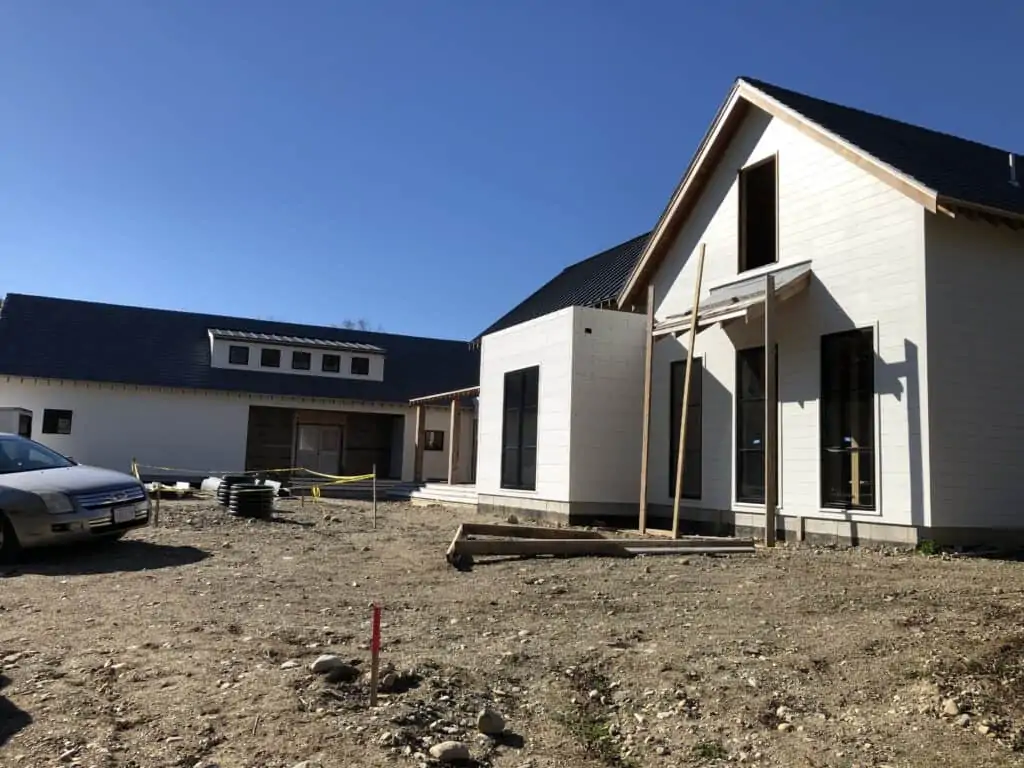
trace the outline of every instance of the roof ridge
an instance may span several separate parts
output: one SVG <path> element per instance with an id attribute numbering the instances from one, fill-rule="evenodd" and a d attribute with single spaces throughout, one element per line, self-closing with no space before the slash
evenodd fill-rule
<path id="1" fill-rule="evenodd" d="M 802 98 L 826 104 L 831 107 L 846 110 L 877 119 L 881 119 L 917 130 L 971 144 L 987 149 L 1020 156 L 1021 152 L 999 147 L 962 136 L 893 117 L 879 112 L 834 101 L 784 87 L 770 82 L 747 76 L 739 76 L 738 79 L 757 89 L 765 92 L 767 96 L 774 98 L 770 92 L 764 91 L 765 87 Z M 801 111 L 787 104 L 791 110 Z"/>
<path id="2" fill-rule="evenodd" d="M 471 342 L 464 339 L 448 339 L 387 332 L 365 330 L 335 326 L 329 326 L 283 320 L 273 320 L 208 313 L 177 309 L 170 309 L 83 299 L 79 299 L 13 292 L 10 292 L 0 298 L 0 306 L 5 306 L 12 297 L 80 305 L 162 314 L 184 315 L 203 319 L 210 322 L 223 320 L 246 323 L 263 323 L 281 326 L 289 326 L 329 332 L 341 332 L 380 337 L 400 337 L 404 339 L 433 341 L 450 343 L 467 344 Z M 237 328 L 225 328 L 225 330 L 240 330 Z"/>

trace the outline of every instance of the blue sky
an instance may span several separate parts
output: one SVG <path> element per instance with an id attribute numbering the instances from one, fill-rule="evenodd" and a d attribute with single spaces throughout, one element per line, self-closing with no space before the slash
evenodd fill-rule
<path id="1" fill-rule="evenodd" d="M 657 2 L 608 0 L 83 0 L 4 0 L 0 5 L 0 293 L 19 292 L 324 324 L 360 317 L 393 332 L 460 338 L 471 337 L 566 265 L 651 228 L 733 80 L 742 74 L 1021 152 L 1024 105 L 1019 90 L 1024 3 L 1014 0 L 963 3 L 862 0 L 858 2 Z"/>

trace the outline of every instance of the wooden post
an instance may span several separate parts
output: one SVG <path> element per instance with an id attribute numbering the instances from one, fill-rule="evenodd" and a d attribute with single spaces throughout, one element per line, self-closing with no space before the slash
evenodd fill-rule
<path id="1" fill-rule="evenodd" d="M 414 459 L 414 482 L 422 482 L 423 478 L 423 468 L 425 433 L 425 410 L 422 404 L 416 405 L 415 420 L 415 431 L 414 444 L 415 448 Z"/>
<path id="2" fill-rule="evenodd" d="M 642 536 L 646 531 L 649 452 L 653 369 L 654 317 L 655 289 L 652 283 L 648 287 L 647 296 L 647 316 L 645 346 L 645 363 L 643 409 L 642 446 L 640 484 L 639 517 L 638 529 Z"/>
<path id="3" fill-rule="evenodd" d="M 453 397 L 450 408 L 449 429 L 448 484 L 453 486 L 456 481 L 457 466 L 459 458 L 459 440 L 461 428 L 461 412 L 459 406 L 459 398 Z"/>
<path id="4" fill-rule="evenodd" d="M 376 464 L 373 464 L 372 469 L 373 474 L 372 481 L 372 524 L 373 530 L 376 530 L 377 524 L 377 481 Z"/>
<path id="5" fill-rule="evenodd" d="M 765 277 L 764 324 L 765 363 L 764 367 L 765 385 L 764 473 L 765 491 L 765 547 L 774 547 L 776 542 L 777 482 L 778 449 L 777 430 L 778 402 L 776 363 L 775 294 L 775 276 L 770 274 Z"/>
<path id="6" fill-rule="evenodd" d="M 155 504 L 153 520 L 154 526 L 159 526 L 160 512 L 160 505 L 161 489 L 158 484 L 158 487 L 155 492 Z"/>
<path id="7" fill-rule="evenodd" d="M 694 356 L 697 329 L 699 324 L 699 303 L 706 247 L 703 242 L 700 246 L 694 292 L 694 296 L 687 348 L 687 354 L 680 419 L 681 420 L 676 467 L 675 488 L 673 506 L 672 537 L 677 539 L 679 535 L 679 517 L 687 427 L 687 413 L 689 402 L 690 387 Z"/>

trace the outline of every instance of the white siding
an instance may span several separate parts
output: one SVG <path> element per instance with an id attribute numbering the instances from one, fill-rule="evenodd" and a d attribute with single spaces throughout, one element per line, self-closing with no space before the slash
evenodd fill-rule
<path id="1" fill-rule="evenodd" d="M 574 324 L 573 310 L 569 308 L 484 337 L 481 344 L 481 365 L 479 409 L 477 487 L 480 495 L 516 496 L 554 501 L 568 501 L 570 488 L 570 425 L 572 409 L 572 348 Z M 539 381 L 537 479 L 535 491 L 501 489 L 501 460 L 502 418 L 505 372 L 540 365 Z"/>
<path id="2" fill-rule="evenodd" d="M 142 464 L 203 471 L 232 471 L 244 468 L 250 405 L 291 408 L 384 413 L 406 416 L 406 438 L 403 453 L 402 480 L 412 480 L 413 459 L 411 406 L 262 396 L 195 391 L 176 391 L 152 388 L 28 379 L 9 377 L 0 382 L 3 394 L 0 406 L 26 408 L 33 412 L 33 438 L 83 463 L 127 471 L 134 457 Z M 42 434 L 44 409 L 64 409 L 73 411 L 71 435 Z M 441 428 L 447 430 L 446 414 L 437 409 Z M 464 471 L 469 471 L 466 457 Z"/>
<path id="3" fill-rule="evenodd" d="M 924 210 L 872 176 L 791 127 L 755 109 L 736 137 L 654 279 L 658 319 L 687 310 L 692 302 L 698 244 L 708 245 L 703 290 L 737 279 L 738 211 L 737 173 L 739 168 L 778 152 L 780 266 L 811 260 L 815 277 L 807 293 L 779 307 L 780 464 L 782 512 L 787 515 L 830 517 L 820 506 L 818 410 L 820 339 L 823 334 L 864 326 L 876 327 L 876 378 L 879 434 L 875 438 L 882 469 L 876 485 L 881 507 L 874 513 L 851 514 L 849 519 L 898 523 L 924 522 L 927 456 L 923 448 L 924 334 L 923 282 Z M 733 407 L 736 349 L 764 343 L 760 323 L 741 322 L 700 332 L 696 354 L 704 359 L 703 468 L 703 499 L 692 507 L 743 511 L 751 508 L 734 503 L 734 430 Z M 669 363 L 684 356 L 680 341 L 668 340 L 656 344 L 651 453 L 650 502 L 668 504 Z"/>
<path id="4" fill-rule="evenodd" d="M 1024 523 L 1020 502 L 1024 464 L 1024 367 L 1021 355 L 1020 291 L 1024 285 L 1024 233 L 979 222 L 930 215 L 926 228 L 926 260 L 928 336 L 932 351 L 928 359 L 933 526 L 1021 527 Z"/>
<path id="5" fill-rule="evenodd" d="M 576 307 L 574 314 L 572 397 L 570 496 L 572 502 L 585 502 L 638 504 L 642 433 L 642 416 L 646 317 L 642 315 Z"/>

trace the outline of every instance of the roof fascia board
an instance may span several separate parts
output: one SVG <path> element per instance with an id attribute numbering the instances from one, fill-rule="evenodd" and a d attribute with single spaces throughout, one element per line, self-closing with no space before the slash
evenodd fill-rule
<path id="1" fill-rule="evenodd" d="M 624 309 L 628 301 L 638 288 L 640 280 L 653 256 L 659 249 L 666 235 L 666 231 L 675 218 L 676 213 L 704 164 L 705 158 L 714 146 L 728 119 L 735 109 L 738 98 L 738 82 L 733 87 L 717 113 L 715 118 L 661 216 L 646 245 L 644 251 L 622 290 L 617 303 L 619 309 Z"/>
<path id="2" fill-rule="evenodd" d="M 741 79 L 739 83 L 739 92 L 742 97 L 759 108 L 793 127 L 861 168 L 921 205 L 933 213 L 937 212 L 937 192 L 882 161 L 773 98 Z"/>
<path id="3" fill-rule="evenodd" d="M 989 215 L 998 219 L 1015 229 L 1019 229 L 1024 222 L 1024 214 L 1007 211 L 1001 209 L 944 196 L 939 196 L 940 207 L 951 216 L 955 216 L 957 209 Z"/>

